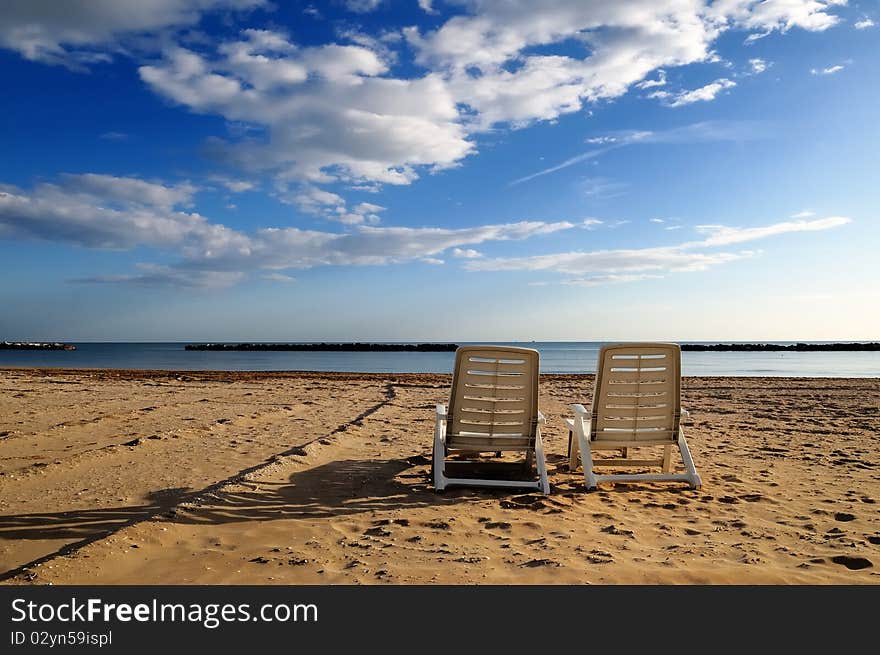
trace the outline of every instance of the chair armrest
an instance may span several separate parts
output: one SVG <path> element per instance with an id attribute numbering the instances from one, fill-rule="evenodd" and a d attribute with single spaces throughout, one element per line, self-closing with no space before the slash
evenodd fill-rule
<path id="1" fill-rule="evenodd" d="M 590 416 L 590 412 L 581 404 L 572 404 L 571 409 L 578 415 L 586 417 Z"/>
<path id="2" fill-rule="evenodd" d="M 543 425 L 547 422 L 546 421 L 545 417 L 541 411 L 538 411 L 538 423 L 539 425 Z"/>
<path id="3" fill-rule="evenodd" d="M 445 404 L 437 404 L 436 407 L 436 418 L 442 420 L 447 419 L 446 408 Z"/>

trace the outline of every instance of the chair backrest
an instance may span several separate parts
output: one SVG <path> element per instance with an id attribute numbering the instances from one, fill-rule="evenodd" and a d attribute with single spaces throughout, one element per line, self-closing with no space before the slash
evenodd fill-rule
<path id="1" fill-rule="evenodd" d="M 525 450 L 533 448 L 538 415 L 538 394 L 539 352 L 532 349 L 503 346 L 462 346 L 457 349 L 449 407 L 447 437 L 449 446 L 477 450 Z"/>
<path id="2" fill-rule="evenodd" d="M 681 411 L 680 404 L 680 346 L 672 343 L 632 343 L 603 346 L 600 351 L 592 407 L 592 424 L 591 439 L 624 442 L 660 442 L 675 441 L 678 436 Z"/>

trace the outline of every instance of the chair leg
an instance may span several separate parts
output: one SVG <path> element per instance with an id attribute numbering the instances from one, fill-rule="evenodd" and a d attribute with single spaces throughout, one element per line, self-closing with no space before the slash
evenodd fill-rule
<path id="1" fill-rule="evenodd" d="M 569 472 L 575 472 L 578 465 L 579 448 L 578 445 L 578 439 L 574 438 L 573 432 L 569 430 L 569 446 L 568 450 L 569 456 Z"/>
<path id="2" fill-rule="evenodd" d="M 580 456 L 584 474 L 585 482 L 588 491 L 596 490 L 598 482 L 593 471 L 593 466 L 591 450 L 588 438 L 582 433 L 579 430 L 577 435 L 579 444 Z"/>
<path id="3" fill-rule="evenodd" d="M 683 431 L 680 428 L 678 443 L 682 458 L 692 489 L 699 489 L 702 485 L 701 479 L 695 468 Z"/>
<path id="4" fill-rule="evenodd" d="M 445 441 L 445 426 L 442 421 L 438 420 L 435 426 L 435 430 L 432 461 L 432 474 L 435 491 L 440 491 L 444 490 L 446 486 L 446 482 L 444 473 L 446 452 Z"/>
<path id="5" fill-rule="evenodd" d="M 671 444 L 664 446 L 664 454 L 662 468 L 663 473 L 667 473 L 671 472 L 672 468 L 672 448 Z"/>
<path id="6" fill-rule="evenodd" d="M 541 491 L 545 494 L 549 494 L 550 490 L 547 472 L 544 449 L 539 428 L 536 434 L 535 451 L 535 458 L 537 470 L 540 479 Z"/>

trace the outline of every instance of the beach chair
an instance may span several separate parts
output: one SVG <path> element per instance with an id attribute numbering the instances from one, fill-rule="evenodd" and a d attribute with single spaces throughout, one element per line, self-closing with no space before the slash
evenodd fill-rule
<path id="1" fill-rule="evenodd" d="M 534 349 L 500 346 L 462 346 L 457 349 L 448 412 L 444 405 L 437 405 L 432 465 L 432 473 L 435 490 L 440 491 L 451 485 L 524 488 L 535 488 L 548 495 L 549 489 L 541 431 L 545 418 L 538 410 L 539 353 Z M 525 455 L 523 462 L 489 464 L 474 459 L 484 452 L 500 454 L 508 451 L 518 451 Z M 456 477 L 453 471 L 456 467 L 465 469 L 465 473 L 491 468 L 506 470 L 506 477 Z M 465 461 L 447 461 L 449 455 L 465 456 Z"/>
<path id="2" fill-rule="evenodd" d="M 680 407 L 680 348 L 677 344 L 661 343 L 632 343 L 603 346 L 600 350 L 591 411 L 578 404 L 573 404 L 574 418 L 564 420 L 569 428 L 569 469 L 575 471 L 580 458 L 587 488 L 593 491 L 601 482 L 662 481 L 686 481 L 694 489 L 701 487 L 701 480 L 695 468 L 680 422 L 682 415 L 689 415 Z M 661 468 L 661 473 L 614 474 L 596 475 L 593 469 L 599 466 Z M 654 459 L 639 459 L 633 454 L 634 449 L 647 447 L 656 450 L 662 446 L 662 457 Z M 686 472 L 678 474 L 672 472 L 672 448 L 678 446 Z M 619 456 L 593 460 L 593 452 L 610 450 L 620 452 Z"/>

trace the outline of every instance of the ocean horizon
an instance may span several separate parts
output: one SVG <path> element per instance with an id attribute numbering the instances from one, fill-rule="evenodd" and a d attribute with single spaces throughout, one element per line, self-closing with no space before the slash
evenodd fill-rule
<path id="1" fill-rule="evenodd" d="M 184 346 L 205 341 L 181 342 L 71 342 L 77 347 L 74 351 L 0 350 L 0 367 L 49 368 L 245 371 L 298 371 L 374 373 L 452 373 L 454 352 L 346 352 L 324 351 L 187 351 Z M 880 377 L 880 352 L 844 351 L 695 352 L 686 350 L 682 355 L 682 374 L 688 376 L 800 377 Z M 541 372 L 548 374 L 586 374 L 595 372 L 599 348 L 607 342 L 547 341 L 510 342 L 402 341 L 370 341 L 374 343 L 414 344 L 419 343 L 497 344 L 535 348 L 539 351 Z M 841 341 L 742 341 L 717 340 L 713 341 L 686 341 L 695 344 L 734 343 L 757 343 L 787 345 L 798 343 L 845 343 Z M 259 343 L 316 343 L 315 340 Z M 209 343 L 243 343 L 237 341 Z"/>

